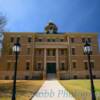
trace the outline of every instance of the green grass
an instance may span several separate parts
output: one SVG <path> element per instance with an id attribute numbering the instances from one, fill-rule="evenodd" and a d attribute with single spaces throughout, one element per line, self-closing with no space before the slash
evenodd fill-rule
<path id="1" fill-rule="evenodd" d="M 21 81 L 17 81 L 17 87 L 16 91 L 17 89 L 16 97 L 17 99 L 15 100 L 29 100 L 32 96 L 33 95 L 37 92 L 43 83 L 45 81 L 39 80 L 40 81 L 36 80 L 37 81 L 27 80 L 28 81 L 24 80 L 19 80 Z M 6 80 L 0 80 L 0 100 L 11 100 L 12 92 L 12 81 Z"/>
<path id="2" fill-rule="evenodd" d="M 61 80 L 60 82 L 65 88 L 65 89 L 69 91 L 73 96 L 74 98 L 75 96 L 76 100 L 91 100 L 91 96 L 90 93 L 91 95 L 90 88 L 91 90 L 90 85 L 90 81 L 88 80 Z M 97 99 L 95 100 L 100 100 L 100 80 L 96 80 L 94 81 L 95 85 L 96 97 Z"/>
<path id="3" fill-rule="evenodd" d="M 88 80 L 60 80 L 59 82 L 73 95 L 76 99 L 77 100 L 91 100 L 90 91 L 90 81 Z M 44 81 L 42 80 L 36 81 L 38 80 L 34 81 L 30 80 L 25 81 L 27 80 L 19 80 L 21 81 L 17 81 L 17 92 L 16 97 L 17 99 L 15 100 L 29 100 L 32 96 L 33 95 L 35 94 L 42 85 Z M 12 81 L 4 80 L 0 80 L 0 100 L 11 100 L 12 92 Z M 95 81 L 95 85 L 96 95 L 97 93 L 99 94 L 97 98 L 97 100 L 100 100 L 100 80 L 95 80 L 94 83 Z"/>

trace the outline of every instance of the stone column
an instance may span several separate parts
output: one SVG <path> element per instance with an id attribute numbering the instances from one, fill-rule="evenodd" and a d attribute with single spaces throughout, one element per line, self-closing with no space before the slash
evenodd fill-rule
<path id="1" fill-rule="evenodd" d="M 46 54 L 47 52 L 45 47 L 44 49 L 44 66 L 43 75 L 43 79 L 46 79 Z"/>
<path id="2" fill-rule="evenodd" d="M 56 67 L 57 79 L 59 79 L 59 59 L 58 48 L 56 50 Z"/>
<path id="3" fill-rule="evenodd" d="M 69 78 L 70 80 L 72 75 L 71 74 L 71 65 L 72 67 L 71 62 L 71 50 L 70 41 L 70 37 L 68 37 L 68 50 L 69 56 L 68 54 L 69 63 L 68 67 L 69 73 Z"/>

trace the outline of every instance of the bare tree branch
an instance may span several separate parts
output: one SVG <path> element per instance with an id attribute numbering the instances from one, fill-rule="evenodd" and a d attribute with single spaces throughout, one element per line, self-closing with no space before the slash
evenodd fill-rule
<path id="1" fill-rule="evenodd" d="M 6 17 L 0 14 L 0 33 L 3 32 L 4 32 L 4 28 L 6 24 Z"/>

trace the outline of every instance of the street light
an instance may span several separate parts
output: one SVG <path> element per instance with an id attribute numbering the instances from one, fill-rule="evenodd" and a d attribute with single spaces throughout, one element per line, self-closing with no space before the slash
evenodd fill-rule
<path id="1" fill-rule="evenodd" d="M 84 53 L 87 55 L 88 59 L 88 64 L 89 68 L 88 66 L 89 70 L 89 73 L 91 85 L 91 90 L 92 100 L 96 100 L 95 91 L 93 79 L 92 69 L 91 66 L 92 68 L 90 60 L 90 56 L 92 53 L 92 48 L 89 42 L 87 40 L 84 46 Z"/>
<path id="2" fill-rule="evenodd" d="M 17 41 L 12 48 L 12 50 L 15 54 L 15 60 L 16 60 L 14 69 L 14 73 L 13 84 L 13 90 L 12 93 L 13 91 L 12 96 L 12 100 L 16 100 L 16 82 L 17 70 L 18 58 L 18 57 L 20 50 L 20 46 L 19 41 Z"/>

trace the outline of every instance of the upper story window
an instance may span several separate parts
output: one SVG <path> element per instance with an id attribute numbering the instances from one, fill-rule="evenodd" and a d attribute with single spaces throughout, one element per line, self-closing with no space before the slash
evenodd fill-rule
<path id="1" fill-rule="evenodd" d="M 52 38 L 52 42 L 55 42 L 57 40 L 53 39 Z"/>
<path id="2" fill-rule="evenodd" d="M 56 54 L 56 52 L 54 48 L 52 51 L 52 55 L 55 56 Z"/>
<path id="3" fill-rule="evenodd" d="M 42 39 L 38 39 L 39 42 L 42 42 Z"/>
<path id="4" fill-rule="evenodd" d="M 82 42 L 85 43 L 85 38 L 82 38 Z"/>
<path id="5" fill-rule="evenodd" d="M 86 40 L 91 43 L 91 38 L 82 38 L 82 42 L 85 43 L 86 41 Z"/>
<path id="6" fill-rule="evenodd" d="M 46 40 L 49 42 L 52 40 L 48 39 Z"/>
<path id="7" fill-rule="evenodd" d="M 50 49 L 47 50 L 47 55 L 50 56 Z"/>
<path id="8" fill-rule="evenodd" d="M 31 50 L 29 49 L 31 48 L 27 48 L 27 54 L 29 55 Z"/>
<path id="9" fill-rule="evenodd" d="M 9 52 L 8 50 L 9 55 L 12 55 L 13 53 L 12 48 L 9 48 Z"/>
<path id="10" fill-rule="evenodd" d="M 14 37 L 11 37 L 10 40 L 10 42 L 14 42 Z"/>
<path id="11" fill-rule="evenodd" d="M 48 42 L 55 42 L 57 40 L 53 39 L 48 39 Z"/>
<path id="12" fill-rule="evenodd" d="M 20 42 L 20 37 L 17 37 L 17 42 Z"/>
<path id="13" fill-rule="evenodd" d="M 30 37 L 28 37 L 28 41 L 29 43 L 32 42 L 32 38 Z"/>
<path id="14" fill-rule="evenodd" d="M 55 56 L 56 54 L 56 50 L 54 49 L 48 49 L 47 52 L 47 56 Z"/>
<path id="15" fill-rule="evenodd" d="M 74 43 L 75 41 L 75 39 L 73 38 L 71 38 L 71 42 Z"/>
<path id="16" fill-rule="evenodd" d="M 65 41 L 63 40 L 65 39 L 60 39 L 61 42 Z"/>
<path id="17" fill-rule="evenodd" d="M 40 48 L 38 51 L 39 56 L 40 55 L 42 54 L 42 50 Z"/>
<path id="18" fill-rule="evenodd" d="M 73 62 L 73 68 L 76 68 L 76 62 Z"/>
<path id="19" fill-rule="evenodd" d="M 61 55 L 64 55 L 64 49 L 61 49 Z"/>
<path id="20" fill-rule="evenodd" d="M 71 53 L 72 51 L 72 55 L 75 55 L 75 48 L 72 48 Z"/>
<path id="21" fill-rule="evenodd" d="M 86 39 L 89 40 L 87 41 L 91 43 L 91 38 Z"/>
<path id="22" fill-rule="evenodd" d="M 39 56 L 43 54 L 43 53 L 42 49 L 36 49 L 36 55 Z"/>

